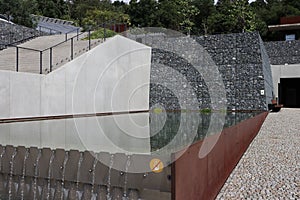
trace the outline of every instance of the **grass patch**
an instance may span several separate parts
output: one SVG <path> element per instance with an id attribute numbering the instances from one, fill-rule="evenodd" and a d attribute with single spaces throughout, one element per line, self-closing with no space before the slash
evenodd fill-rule
<path id="1" fill-rule="evenodd" d="M 200 113 L 209 114 L 207 113 L 212 113 L 212 110 L 207 108 L 205 109 L 200 110 Z"/>
<path id="2" fill-rule="evenodd" d="M 96 30 L 91 33 L 91 39 L 100 39 L 105 37 L 106 38 L 112 37 L 116 35 L 117 33 L 111 30 L 107 29 L 106 28 L 104 32 L 104 28 L 99 28 L 101 29 Z M 88 40 L 89 38 L 87 37 L 85 38 L 84 39 L 84 40 Z"/>

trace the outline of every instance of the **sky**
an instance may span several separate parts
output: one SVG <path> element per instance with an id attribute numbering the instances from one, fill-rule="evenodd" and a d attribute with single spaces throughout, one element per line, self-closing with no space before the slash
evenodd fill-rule
<path id="1" fill-rule="evenodd" d="M 124 2 L 128 3 L 130 0 L 123 0 L 123 2 Z M 249 2 L 252 2 L 256 0 L 254 0 L 249 0 Z M 117 1 L 119 0 L 112 0 L 112 2 Z M 216 4 L 217 0 L 215 0 L 215 2 Z M 120 0 L 118 1 L 122 1 L 122 0 Z"/>

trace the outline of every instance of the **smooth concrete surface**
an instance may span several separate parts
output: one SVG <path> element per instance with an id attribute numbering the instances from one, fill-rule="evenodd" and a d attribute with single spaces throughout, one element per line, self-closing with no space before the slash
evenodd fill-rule
<path id="1" fill-rule="evenodd" d="M 150 76 L 151 54 L 151 48 L 121 36 L 115 36 L 107 41 L 56 70 L 46 75 L 42 75 L 8 71 L 0 71 L 0 118 L 13 118 L 26 117 L 47 116 L 71 114 L 80 114 L 123 111 L 144 110 L 149 110 L 149 88 Z"/>
<path id="2" fill-rule="evenodd" d="M 138 153 L 147 154 L 151 152 L 150 143 L 149 113 L 142 113 L 140 114 L 120 115 L 112 116 L 94 117 L 71 119 L 50 120 L 44 121 L 22 122 L 6 124 L 0 124 L 0 140 L 2 145 L 8 145 L 56 149 L 75 150 L 83 151 L 87 150 L 97 152 L 124 153 L 129 154 Z M 126 129 L 124 128 L 124 124 L 118 123 L 122 121 L 126 124 Z"/>
<path id="3" fill-rule="evenodd" d="M 283 78 L 299 78 L 300 76 L 300 64 L 295 64 L 291 65 L 273 65 L 271 66 L 273 79 L 274 93 L 275 97 L 277 97 L 278 99 L 279 95 L 278 84 L 280 83 L 280 79 Z"/>

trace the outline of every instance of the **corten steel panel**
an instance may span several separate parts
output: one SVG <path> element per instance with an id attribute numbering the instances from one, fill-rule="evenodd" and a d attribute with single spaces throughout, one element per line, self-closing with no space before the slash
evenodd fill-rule
<path id="1" fill-rule="evenodd" d="M 225 129 L 219 134 L 213 136 L 209 136 L 208 140 L 213 140 L 219 137 L 217 142 L 213 149 L 207 154 L 207 156 L 201 159 L 199 157 L 199 151 L 203 143 L 203 140 L 198 142 L 189 147 L 187 151 L 179 158 L 174 162 L 172 169 L 173 184 L 172 193 L 172 199 L 180 200 L 191 199 L 202 199 L 207 200 L 215 198 L 230 174 L 239 161 L 243 154 L 259 131 L 268 113 L 266 112 L 241 122 L 234 126 Z M 180 156 L 180 153 L 176 154 Z"/>
<path id="2" fill-rule="evenodd" d="M 201 188 L 206 188 L 208 184 L 208 180 L 207 157 L 201 158 L 200 160 L 198 156 L 199 150 L 202 144 L 202 140 L 189 148 L 181 157 L 176 160 L 174 170 L 172 173 L 173 176 L 171 180 L 176 182 L 173 184 L 175 193 L 175 199 L 195 199 L 195 197 L 201 197 L 205 195 L 205 190 Z M 175 173 L 175 178 L 174 176 Z"/>
<path id="3" fill-rule="evenodd" d="M 211 137 L 215 137 L 214 139 L 218 139 L 218 140 L 214 147 L 207 156 L 208 160 L 207 167 L 208 165 L 208 186 L 210 189 L 210 194 L 206 194 L 208 195 L 216 193 L 217 188 L 222 187 L 222 183 L 218 181 L 226 178 L 226 177 L 224 173 L 225 169 L 225 158 L 224 160 L 225 154 L 224 150 L 225 148 L 225 144 L 223 141 L 224 137 L 220 136 L 223 134 L 215 134 L 217 135 Z M 217 138 L 216 137 L 219 137 L 219 139 Z"/>

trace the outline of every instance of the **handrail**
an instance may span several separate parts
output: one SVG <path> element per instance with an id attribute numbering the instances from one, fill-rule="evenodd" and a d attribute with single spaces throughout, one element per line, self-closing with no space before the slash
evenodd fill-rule
<path id="1" fill-rule="evenodd" d="M 76 28 L 66 33 L 66 37 L 65 41 L 63 41 L 51 46 L 44 49 L 36 49 L 30 48 L 14 45 L 15 43 L 6 46 L 11 46 L 16 48 L 16 71 L 20 70 L 19 69 L 19 49 L 22 49 L 30 51 L 39 52 L 40 66 L 39 65 L 40 70 L 40 74 L 44 73 L 43 72 L 43 54 L 44 52 L 49 50 L 49 54 L 50 60 L 49 58 L 50 63 L 49 64 L 50 72 L 52 71 L 53 65 L 53 48 L 68 42 L 69 41 L 71 41 L 70 48 L 70 59 L 73 60 L 74 58 L 74 38 L 78 38 L 76 39 L 79 40 L 79 36 L 85 34 L 86 32 L 79 33 L 80 28 Z M 112 25 L 108 23 L 104 23 L 100 25 L 99 24 L 98 28 L 104 28 L 104 42 L 106 39 L 106 30 L 108 25 Z M 91 31 L 89 28 L 88 33 L 88 50 L 92 49 L 91 48 Z M 77 34 L 74 36 L 68 39 L 67 36 L 68 33 L 74 32 L 74 30 L 77 30 Z M 80 49 L 79 54 L 81 51 Z M 65 59 L 69 59 L 69 56 L 68 58 Z M 63 62 L 63 61 L 64 60 L 60 61 Z"/>
<path id="2" fill-rule="evenodd" d="M 31 48 L 25 47 L 14 45 L 8 45 L 14 47 L 21 49 L 33 51 L 38 52 L 40 52 L 44 50 L 39 50 Z"/>
<path id="3" fill-rule="evenodd" d="M 71 40 L 72 39 L 73 39 L 79 36 L 84 34 L 86 32 L 83 32 L 66 40 L 56 44 L 41 51 L 46 51 L 52 48 L 54 48 L 58 46 Z"/>
<path id="4" fill-rule="evenodd" d="M 18 43 L 23 43 L 25 41 L 30 40 L 38 36 L 36 35 L 20 40 L 10 43 L 8 46 L 11 45 Z"/>

